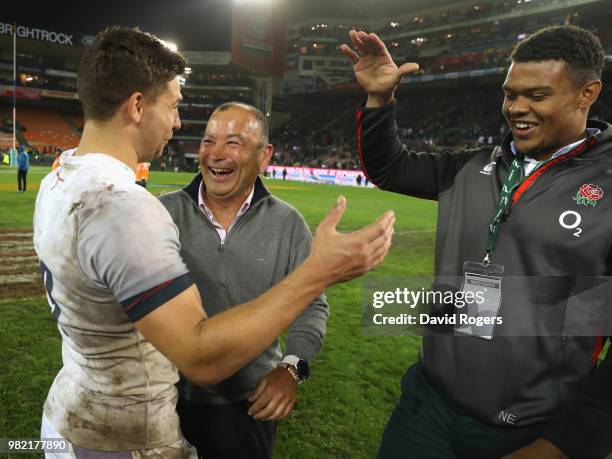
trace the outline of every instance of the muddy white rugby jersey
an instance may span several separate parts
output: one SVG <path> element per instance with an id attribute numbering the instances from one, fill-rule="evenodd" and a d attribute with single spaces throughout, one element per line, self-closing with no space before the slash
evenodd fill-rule
<path id="1" fill-rule="evenodd" d="M 135 173 L 122 162 L 103 154 L 90 154 L 75 158 L 70 150 L 62 155 L 59 167 L 42 180 L 34 215 L 34 245 L 41 262 L 41 271 L 53 315 L 57 321 L 62 340 L 63 366 L 52 385 L 43 410 L 58 432 L 73 443 L 88 448 L 104 450 L 129 450 L 151 448 L 181 439 L 178 417 L 175 412 L 177 372 L 174 366 L 139 333 L 133 323 L 193 284 L 179 253 L 178 231 L 166 210 L 147 190 L 135 184 Z"/>

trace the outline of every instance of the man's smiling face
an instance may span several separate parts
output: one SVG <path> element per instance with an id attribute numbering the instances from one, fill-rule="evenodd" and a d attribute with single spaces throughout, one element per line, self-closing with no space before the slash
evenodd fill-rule
<path id="1" fill-rule="evenodd" d="M 248 195 L 259 173 L 265 171 L 269 163 L 272 149 L 269 144 L 264 143 L 262 129 L 254 114 L 244 109 L 233 107 L 215 113 L 209 120 L 200 146 L 199 155 L 200 167 L 206 189 L 206 195 L 221 202 L 229 203 L 235 200 L 242 202 Z"/>
<path id="2" fill-rule="evenodd" d="M 547 158 L 560 148 L 580 139 L 585 132 L 586 122 L 586 112 L 578 106 L 583 88 L 575 83 L 565 62 L 556 59 L 536 62 L 512 63 L 503 86 L 504 96 L 502 111 L 512 131 L 514 142 L 519 152 L 538 159 Z"/>

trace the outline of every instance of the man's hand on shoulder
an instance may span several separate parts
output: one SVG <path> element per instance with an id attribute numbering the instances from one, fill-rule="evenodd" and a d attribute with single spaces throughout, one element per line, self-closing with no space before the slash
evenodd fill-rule
<path id="1" fill-rule="evenodd" d="M 514 452 L 504 457 L 503 459 L 568 459 L 568 457 L 554 445 L 546 440 L 542 439 L 539 439 L 528 446 Z"/>
<path id="2" fill-rule="evenodd" d="M 252 396 L 248 399 L 252 404 L 248 413 L 256 419 L 266 421 L 279 420 L 288 415 L 295 405 L 298 385 L 297 382 L 288 369 L 283 367 L 278 367 L 271 371 L 261 379 Z"/>

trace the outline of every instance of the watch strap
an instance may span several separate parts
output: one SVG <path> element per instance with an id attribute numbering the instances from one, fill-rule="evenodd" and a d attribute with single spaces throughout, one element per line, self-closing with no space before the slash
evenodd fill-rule
<path id="1" fill-rule="evenodd" d="M 290 364 L 285 362 L 281 362 L 278 366 L 278 367 L 282 367 L 286 369 L 291 375 L 298 384 L 301 382 L 296 369 L 293 365 Z"/>

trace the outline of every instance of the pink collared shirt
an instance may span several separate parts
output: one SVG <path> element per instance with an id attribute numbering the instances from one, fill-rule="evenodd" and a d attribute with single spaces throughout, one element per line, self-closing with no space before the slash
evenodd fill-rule
<path id="1" fill-rule="evenodd" d="M 222 242 L 224 242 L 228 232 L 230 231 L 240 217 L 249 209 L 254 193 L 254 185 L 249 194 L 236 215 L 230 224 L 227 230 L 220 224 L 216 220 L 211 210 L 207 207 L 203 198 L 203 180 L 200 184 L 198 194 L 198 205 L 204 214 L 212 224 L 217 232 Z"/>

